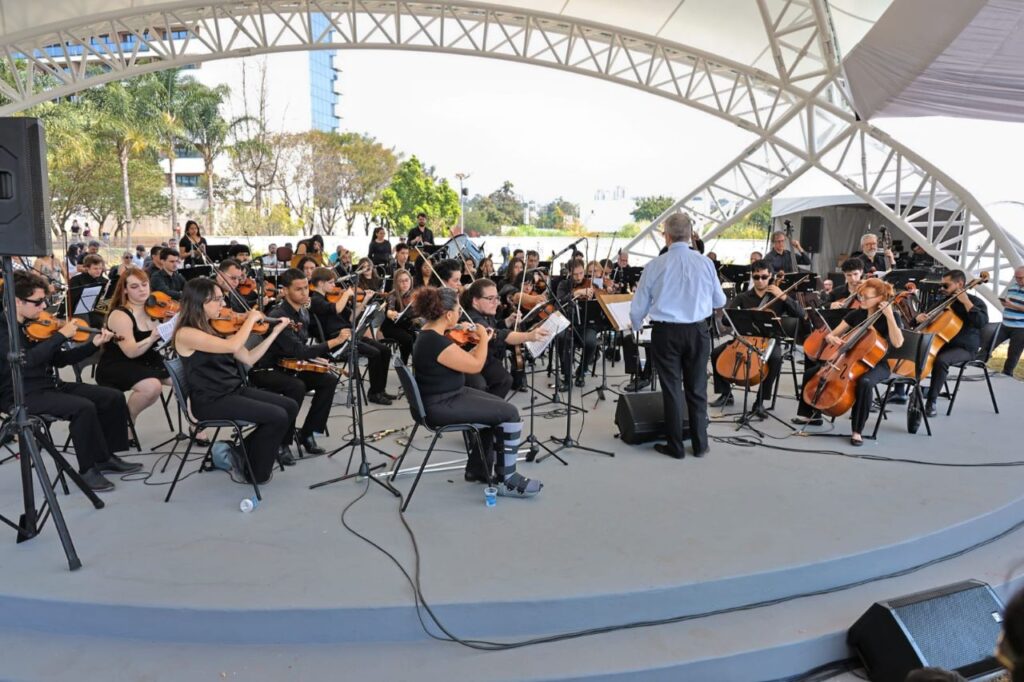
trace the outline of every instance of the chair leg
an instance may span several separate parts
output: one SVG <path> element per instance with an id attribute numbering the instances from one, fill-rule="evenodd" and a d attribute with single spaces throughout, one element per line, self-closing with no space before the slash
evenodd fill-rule
<path id="1" fill-rule="evenodd" d="M 994 391 L 990 378 L 990 373 L 986 365 L 983 365 L 982 367 L 992 403 L 995 413 L 999 415 L 999 410 Z"/>
<path id="2" fill-rule="evenodd" d="M 141 443 L 134 422 L 129 416 L 128 421 L 128 426 L 129 432 L 135 444 L 135 448 L 137 452 L 141 453 Z"/>
<path id="3" fill-rule="evenodd" d="M 405 447 L 402 453 L 393 466 L 393 470 L 389 480 L 392 482 L 396 479 L 398 473 L 410 448 L 419 427 L 419 423 L 416 423 L 408 439 Z"/>
<path id="4" fill-rule="evenodd" d="M 887 404 L 893 387 L 893 383 L 886 383 L 886 390 L 882 398 L 878 416 L 876 419 L 876 423 L 873 430 L 871 438 L 875 440 L 882 420 L 885 416 Z"/>
<path id="5" fill-rule="evenodd" d="M 966 364 L 960 366 L 958 374 L 953 391 L 950 395 L 950 401 L 947 410 L 947 417 L 951 414 L 961 383 L 962 378 L 966 367 Z"/>
<path id="6" fill-rule="evenodd" d="M 484 449 L 481 435 L 478 429 L 474 427 L 471 432 L 471 436 L 482 455 L 487 474 L 489 485 L 493 485 L 494 481 L 494 477 L 492 473 L 496 467 L 496 463 L 494 459 L 493 453 L 487 453 Z"/>
<path id="7" fill-rule="evenodd" d="M 171 395 L 162 393 L 160 398 L 162 406 L 168 425 L 169 431 L 175 432 L 174 424 L 169 412 L 169 404 L 171 399 Z"/>
<path id="8" fill-rule="evenodd" d="M 247 449 L 245 446 L 242 434 L 241 429 L 237 428 L 234 430 L 238 441 L 239 446 L 243 454 L 243 459 L 255 493 L 257 500 L 262 501 L 260 489 L 255 477 Z"/>
<path id="9" fill-rule="evenodd" d="M 932 431 L 930 427 L 930 422 L 927 413 L 926 405 L 923 392 L 920 384 L 915 381 L 914 386 L 917 401 L 922 414 L 922 418 L 926 427 L 926 431 L 929 437 L 932 436 Z"/>
<path id="10" fill-rule="evenodd" d="M 190 429 L 189 438 L 189 442 L 184 453 L 183 454 L 175 475 L 173 479 L 169 490 L 165 498 L 165 503 L 169 502 L 183 469 L 188 457 L 195 442 L 195 429 Z"/>
<path id="11" fill-rule="evenodd" d="M 404 513 L 409 505 L 416 488 L 424 472 L 426 466 L 433 451 L 440 434 L 440 431 L 434 433 L 432 441 L 427 451 L 407 496 L 400 510 Z"/>

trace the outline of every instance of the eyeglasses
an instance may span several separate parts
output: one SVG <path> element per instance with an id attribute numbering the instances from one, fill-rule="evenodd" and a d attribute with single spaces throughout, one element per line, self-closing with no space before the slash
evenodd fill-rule
<path id="1" fill-rule="evenodd" d="M 484 296 L 478 297 L 484 300 L 491 301 L 496 301 L 500 300 L 498 295 L 494 295 L 490 296 Z"/>
<path id="2" fill-rule="evenodd" d="M 856 300 L 863 302 L 869 300 L 880 297 L 876 294 L 872 295 L 856 294 Z"/>
<path id="3" fill-rule="evenodd" d="M 223 304 L 225 300 L 225 296 L 215 296 L 217 297 L 212 297 L 206 300 L 206 303 L 212 303 Z"/>
<path id="4" fill-rule="evenodd" d="M 46 304 L 46 297 L 38 299 L 24 299 L 26 298 L 21 299 L 23 302 L 34 306 L 41 306 Z"/>
<path id="5" fill-rule="evenodd" d="M 771 275 L 752 275 L 752 279 L 755 280 L 769 280 L 771 279 Z"/>

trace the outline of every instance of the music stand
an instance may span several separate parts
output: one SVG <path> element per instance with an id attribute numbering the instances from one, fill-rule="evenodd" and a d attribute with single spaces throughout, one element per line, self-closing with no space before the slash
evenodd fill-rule
<path id="1" fill-rule="evenodd" d="M 587 319 L 598 332 L 603 335 L 613 331 L 617 332 L 622 330 L 622 324 L 620 320 L 614 318 L 609 304 L 626 304 L 626 312 L 628 316 L 628 306 L 633 298 L 633 294 L 622 294 L 618 295 L 606 294 L 598 294 L 596 300 L 587 302 Z M 600 400 L 605 400 L 605 391 L 610 391 L 618 393 L 606 385 L 607 371 L 607 353 L 608 341 L 606 337 L 603 345 L 599 343 L 601 349 L 601 361 L 602 367 L 601 384 L 593 389 L 582 394 L 584 398 L 593 393 L 597 393 Z"/>
<path id="2" fill-rule="evenodd" d="M 735 333 L 735 339 L 744 349 L 742 359 L 737 355 L 737 366 L 733 370 L 744 368 L 748 381 L 744 382 L 743 410 L 737 421 L 737 430 L 747 427 L 763 438 L 765 434 L 750 423 L 755 413 L 749 409 L 749 397 L 751 386 L 749 381 L 751 364 L 755 356 L 759 356 L 766 366 L 777 342 L 786 335 L 778 324 L 778 319 L 773 312 L 766 310 L 723 309 L 723 314 Z M 748 341 L 745 337 L 769 339 L 768 345 L 763 351 Z M 792 430 L 796 430 L 783 420 L 770 412 L 762 409 L 756 416 L 768 416 Z M 760 383 L 758 390 L 761 395 L 761 404 L 763 407 L 765 398 L 764 389 L 768 388 L 766 376 Z"/>
<path id="3" fill-rule="evenodd" d="M 205 251 L 208 262 L 217 263 L 229 257 L 230 251 L 233 245 L 215 245 L 207 244 Z"/>
<path id="4" fill-rule="evenodd" d="M 201 277 L 213 277 L 213 267 L 210 265 L 194 265 L 189 267 L 179 268 L 178 271 L 187 282 Z"/>

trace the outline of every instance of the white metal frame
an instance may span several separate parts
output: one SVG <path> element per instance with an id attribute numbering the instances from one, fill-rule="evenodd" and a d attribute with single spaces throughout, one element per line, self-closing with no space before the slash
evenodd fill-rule
<path id="1" fill-rule="evenodd" d="M 1023 248 L 1003 232 L 974 197 L 935 167 L 882 132 L 857 119 L 847 92 L 825 0 L 757 0 L 776 72 L 770 73 L 697 49 L 651 36 L 557 14 L 465 2 L 407 2 L 399 0 L 206 0 L 81 17 L 0 38 L 0 56 L 7 78 L 0 78 L 0 115 L 9 115 L 37 103 L 72 94 L 95 85 L 148 72 L 215 59 L 305 49 L 396 49 L 475 55 L 539 65 L 606 80 L 673 100 L 733 123 L 756 136 L 755 143 L 687 195 L 625 247 L 633 253 L 649 256 L 657 245 L 656 227 L 671 212 L 684 209 L 697 215 L 710 228 L 705 237 L 713 237 L 811 168 L 822 170 L 886 216 L 898 230 L 914 237 L 943 266 L 993 270 L 993 284 L 982 292 L 992 301 L 1022 260 Z M 328 29 L 314 32 L 311 17 L 319 13 L 328 19 Z M 896 196 L 895 208 L 881 199 Z"/>

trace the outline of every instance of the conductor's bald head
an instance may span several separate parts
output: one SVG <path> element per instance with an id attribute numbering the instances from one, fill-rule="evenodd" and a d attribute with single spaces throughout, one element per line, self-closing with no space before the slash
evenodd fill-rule
<path id="1" fill-rule="evenodd" d="M 690 217 L 684 213 L 673 213 L 664 223 L 664 233 L 669 244 L 678 242 L 687 243 L 691 242 L 693 226 Z"/>

